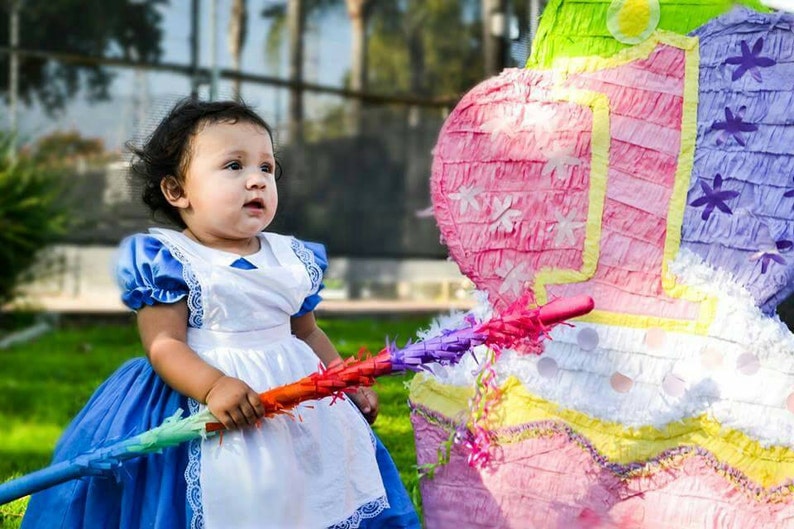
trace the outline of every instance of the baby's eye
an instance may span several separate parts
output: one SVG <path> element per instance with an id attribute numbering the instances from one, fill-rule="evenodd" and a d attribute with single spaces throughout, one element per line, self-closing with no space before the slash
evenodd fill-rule
<path id="1" fill-rule="evenodd" d="M 265 163 L 260 166 L 263 172 L 268 173 L 273 173 L 273 165 L 269 163 Z"/>
<path id="2" fill-rule="evenodd" d="M 242 165 L 238 161 L 234 161 L 229 163 L 224 167 L 227 169 L 236 170 L 234 171 L 242 169 Z"/>

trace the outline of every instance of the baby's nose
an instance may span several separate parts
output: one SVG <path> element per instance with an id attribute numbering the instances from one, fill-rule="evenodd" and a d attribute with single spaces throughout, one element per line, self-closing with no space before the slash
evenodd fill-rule
<path id="1" fill-rule="evenodd" d="M 250 171 L 246 181 L 247 187 L 252 188 L 258 188 L 265 187 L 267 183 L 267 175 L 260 170 Z"/>

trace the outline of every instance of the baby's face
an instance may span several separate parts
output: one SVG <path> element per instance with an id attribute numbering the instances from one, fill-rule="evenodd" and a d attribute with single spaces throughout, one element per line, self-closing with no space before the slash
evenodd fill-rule
<path id="1" fill-rule="evenodd" d="M 233 251 L 238 247 L 243 254 L 248 251 L 253 238 L 273 220 L 278 202 L 278 196 L 275 181 L 275 161 L 271 137 L 266 130 L 252 123 L 239 122 L 235 123 L 214 123 L 201 126 L 191 142 L 188 165 L 185 172 L 182 216 L 191 233 L 205 244 Z"/>

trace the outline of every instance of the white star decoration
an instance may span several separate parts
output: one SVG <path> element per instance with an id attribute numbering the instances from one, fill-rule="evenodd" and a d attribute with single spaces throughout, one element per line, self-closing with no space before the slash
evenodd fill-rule
<path id="1" fill-rule="evenodd" d="M 557 221 L 557 225 L 553 225 L 548 228 L 549 231 L 555 228 L 557 230 L 554 241 L 554 247 L 560 247 L 570 240 L 570 244 L 574 244 L 576 241 L 574 230 L 584 228 L 586 224 L 585 222 L 576 222 L 573 220 L 575 215 L 573 211 L 569 212 L 568 215 L 564 215 L 557 210 L 554 210 L 554 215 Z"/>
<path id="2" fill-rule="evenodd" d="M 508 259 L 502 262 L 494 272 L 504 280 L 499 288 L 498 293 L 503 294 L 509 293 L 517 296 L 523 293 L 526 287 L 526 283 L 531 280 L 531 272 L 527 269 L 528 263 L 525 261 L 521 261 L 516 265 L 513 261 Z"/>
<path id="3" fill-rule="evenodd" d="M 514 228 L 515 221 L 522 216 L 519 210 L 509 208 L 511 207 L 514 196 L 510 195 L 506 195 L 503 202 L 497 196 L 494 200 L 491 215 L 490 223 L 487 229 L 488 233 L 495 233 L 501 230 L 507 233 L 511 233 Z"/>
<path id="4" fill-rule="evenodd" d="M 496 139 L 500 134 L 506 136 L 511 139 L 515 137 L 519 131 L 518 125 L 514 116 L 502 115 L 490 119 L 480 125 L 480 131 L 491 134 L 491 139 Z"/>
<path id="5" fill-rule="evenodd" d="M 528 128 L 532 129 L 539 128 L 545 133 L 551 133 L 556 125 L 556 112 L 547 105 L 537 105 L 525 108 L 523 114 L 522 128 Z"/>
<path id="6" fill-rule="evenodd" d="M 473 210 L 478 211 L 480 210 L 480 205 L 477 201 L 477 195 L 483 192 L 482 188 L 475 186 L 468 186 L 464 185 L 458 188 L 457 192 L 448 194 L 450 199 L 459 201 L 459 214 L 463 215 L 468 211 L 468 207 L 471 206 Z"/>
<path id="7" fill-rule="evenodd" d="M 561 148 L 556 145 L 550 153 L 542 171 L 542 176 L 549 176 L 554 172 L 558 180 L 563 180 L 568 176 L 568 172 L 566 166 L 580 166 L 583 162 L 581 159 L 572 155 L 573 148 L 570 146 L 565 148 Z"/>

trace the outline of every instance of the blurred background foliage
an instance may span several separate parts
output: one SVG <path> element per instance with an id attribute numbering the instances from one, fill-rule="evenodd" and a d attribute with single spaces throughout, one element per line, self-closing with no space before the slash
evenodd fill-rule
<path id="1" fill-rule="evenodd" d="M 93 56 L 109 54 L 135 60 L 156 61 L 161 55 L 163 38 L 162 17 L 157 8 L 168 0 L 124 1 L 114 0 L 6 0 L 0 12 L 0 42 L 9 43 L 9 13 L 15 5 L 19 8 L 20 47 L 31 50 Z M 26 56 L 20 63 L 19 80 L 19 98 L 27 104 L 37 100 L 47 112 L 53 112 L 62 109 L 66 102 L 82 92 L 92 101 L 110 98 L 109 87 L 114 75 L 109 70 L 96 63 L 66 63 L 52 60 L 45 54 Z M 8 54 L 0 56 L 0 85 L 6 94 L 9 83 Z"/>
<path id="2" fill-rule="evenodd" d="M 47 168 L 30 155 L 16 155 L 11 149 L 11 134 L 0 134 L 0 307 L 12 299 L 19 283 L 28 279 L 38 258 L 48 245 L 54 244 L 65 232 L 67 225 L 67 210 L 62 198 L 63 180 L 54 168 Z"/>
<path id="3" fill-rule="evenodd" d="M 276 146 L 287 176 L 280 182 L 281 210 L 272 229 L 325 243 L 331 256 L 391 258 L 447 258 L 433 219 L 417 215 L 430 206 L 429 181 L 432 149 L 444 118 L 464 93 L 482 79 L 506 67 L 523 65 L 529 51 L 529 4 L 538 0 L 4 0 L 0 5 L 0 99 L 0 127 L 19 118 L 21 147 L 45 167 L 56 166 L 79 202 L 63 240 L 71 244 L 114 245 L 127 233 L 144 230 L 155 223 L 140 203 L 137 190 L 126 181 L 127 139 L 140 144 L 167 110 L 181 97 L 243 98 L 263 114 L 276 131 Z M 11 82 L 12 53 L 18 59 L 17 83 Z"/>

